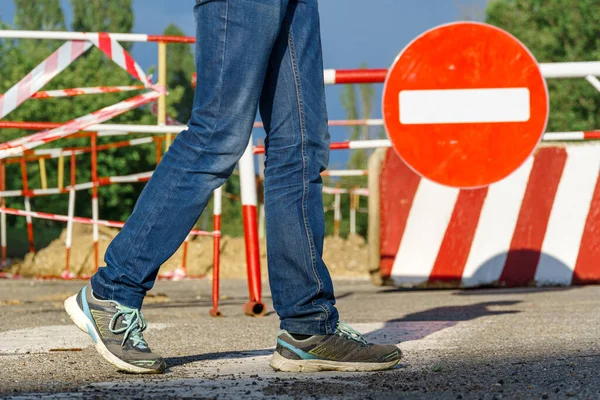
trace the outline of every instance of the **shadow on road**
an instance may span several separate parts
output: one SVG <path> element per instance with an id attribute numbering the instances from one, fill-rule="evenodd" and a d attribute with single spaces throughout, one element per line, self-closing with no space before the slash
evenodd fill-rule
<path id="1" fill-rule="evenodd" d="M 521 311 L 515 310 L 498 310 L 490 309 L 490 307 L 503 307 L 510 306 L 521 303 L 521 301 L 495 301 L 461 306 L 448 306 L 435 308 L 420 312 L 413 313 L 397 319 L 389 320 L 380 327 L 364 335 L 370 342 L 385 344 L 397 344 L 404 342 L 418 340 L 422 339 L 434 333 L 453 326 L 462 321 L 468 321 L 482 317 L 519 313 Z"/>
<path id="2" fill-rule="evenodd" d="M 227 359 L 227 360 L 236 359 L 240 359 L 258 357 L 271 355 L 275 349 L 269 349 L 254 350 L 242 351 L 219 352 L 177 357 L 164 358 L 168 367 L 174 367 L 196 362 L 205 361 Z"/>
<path id="3" fill-rule="evenodd" d="M 506 307 L 520 303 L 520 301 L 493 301 L 469 305 L 440 307 L 407 315 L 401 318 L 390 320 L 384 323 L 356 324 L 355 327 L 363 332 L 369 342 L 384 344 L 397 344 L 404 342 L 422 339 L 427 336 L 444 329 L 452 327 L 461 321 L 467 321 L 482 317 L 518 313 L 518 310 L 503 310 L 489 309 L 493 307 Z M 167 358 L 166 362 L 169 367 L 178 366 L 196 362 L 225 359 L 241 359 L 271 355 L 274 349 L 270 349 L 211 353 L 187 356 Z"/>

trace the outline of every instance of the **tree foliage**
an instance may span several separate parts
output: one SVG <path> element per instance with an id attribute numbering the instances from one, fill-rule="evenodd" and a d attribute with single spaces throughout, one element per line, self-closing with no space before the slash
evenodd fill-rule
<path id="1" fill-rule="evenodd" d="M 501 27 L 519 38 L 533 53 L 539 62 L 594 61 L 600 60 L 600 2 L 596 0 L 581 0 L 577 1 L 563 0 L 493 0 L 488 4 L 486 22 Z M 582 79 L 549 79 L 548 83 L 551 110 L 548 131 L 569 131 L 600 129 L 600 95 L 589 83 Z"/>

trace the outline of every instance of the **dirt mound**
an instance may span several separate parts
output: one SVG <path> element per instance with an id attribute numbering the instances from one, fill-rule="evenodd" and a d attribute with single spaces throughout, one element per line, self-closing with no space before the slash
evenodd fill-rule
<path id="1" fill-rule="evenodd" d="M 361 236 L 351 236 L 347 239 L 329 237 L 325 239 L 324 259 L 333 277 L 368 277 L 367 266 L 367 245 Z M 65 229 L 58 238 L 35 254 L 28 254 L 23 261 L 13 264 L 10 271 L 27 277 L 38 276 L 58 276 L 64 271 L 66 259 L 65 243 L 66 231 Z M 73 225 L 73 241 L 70 259 L 70 270 L 78 275 L 94 273 L 94 252 L 92 240 L 92 227 L 87 225 Z M 224 236 L 221 240 L 221 278 L 246 278 L 245 246 L 244 238 L 235 238 Z M 187 267 L 189 275 L 212 275 L 213 255 L 213 239 L 209 237 L 193 237 L 188 244 L 187 257 Z M 103 265 L 104 254 L 110 242 L 118 234 L 118 230 L 99 226 L 99 253 L 100 265 Z M 183 248 L 180 248 L 162 267 L 160 273 L 174 271 L 182 266 L 183 258 Z M 267 278 L 266 246 L 264 240 L 260 244 L 261 265 L 263 278 Z"/>

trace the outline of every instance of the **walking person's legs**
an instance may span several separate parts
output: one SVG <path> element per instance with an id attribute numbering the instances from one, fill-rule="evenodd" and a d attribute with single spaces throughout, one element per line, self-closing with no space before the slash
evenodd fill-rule
<path id="1" fill-rule="evenodd" d="M 265 204 L 269 277 L 274 306 L 281 320 L 281 330 L 271 365 L 275 370 L 292 371 L 313 371 L 326 370 L 363 371 L 387 369 L 398 363 L 402 353 L 397 347 L 369 344 L 360 334 L 344 324 L 339 323 L 331 277 L 322 259 L 325 223 L 322 200 L 322 186 L 321 173 L 327 166 L 329 155 L 329 137 L 325 99 L 319 17 L 317 0 L 291 0 L 270 59 L 260 105 L 261 114 L 266 130 Z"/>
<path id="2" fill-rule="evenodd" d="M 177 136 L 142 193 L 131 216 L 120 233 L 110 245 L 105 256 L 106 266 L 92 277 L 91 284 L 65 302 L 67 310 L 78 326 L 92 336 L 100 353 L 119 369 L 140 373 L 162 371 L 165 366 L 162 358 L 151 353 L 141 333 L 147 327 L 140 310 L 146 292 L 152 288 L 160 267 L 179 247 L 205 207 L 212 192 L 227 180 L 247 145 L 258 105 L 270 54 L 286 10 L 287 0 L 202 0 L 197 3 L 194 10 L 197 24 L 196 65 L 198 82 L 196 90 L 192 115 L 187 129 Z"/>
<path id="3" fill-rule="evenodd" d="M 267 132 L 266 205 L 269 272 L 275 308 L 281 318 L 281 329 L 271 364 L 275 369 L 291 371 L 332 369 L 339 370 L 372 370 L 389 368 L 397 363 L 402 353 L 395 347 L 368 344 L 361 335 L 338 321 L 332 282 L 322 258 L 324 225 L 320 174 L 328 162 L 329 142 L 324 94 L 317 0 L 203 0 L 196 3 L 195 13 L 197 21 L 196 65 L 198 80 L 192 117 L 186 130 L 177 137 L 144 190 L 124 228 L 111 244 L 105 258 L 107 265 L 93 277 L 90 285 L 64 303 L 76 325 L 92 336 L 100 353 L 119 369 L 137 373 L 160 372 L 166 367 L 162 358 L 152 353 L 141 333 L 147 327 L 140 310 L 146 292 L 152 288 L 160 267 L 178 248 L 204 208 L 212 191 L 225 182 L 246 147 L 259 101 Z"/>

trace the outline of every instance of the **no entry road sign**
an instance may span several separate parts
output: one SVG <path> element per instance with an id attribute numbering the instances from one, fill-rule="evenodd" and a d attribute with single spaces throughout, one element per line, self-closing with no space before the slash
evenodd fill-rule
<path id="1" fill-rule="evenodd" d="M 549 110 L 547 87 L 536 60 L 529 50 L 517 39 L 501 29 L 482 23 L 460 22 L 441 26 L 426 32 L 417 38 L 400 53 L 389 72 L 383 93 L 383 112 L 386 129 L 397 153 L 416 172 L 433 181 L 453 187 L 466 188 L 482 187 L 503 179 L 517 169 L 532 153 L 545 131 Z"/>

